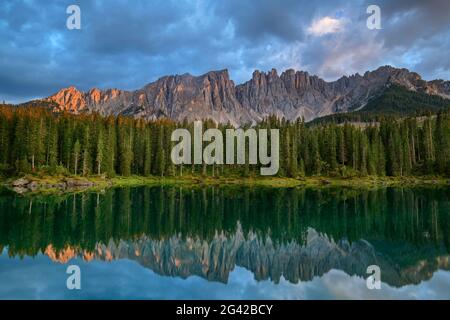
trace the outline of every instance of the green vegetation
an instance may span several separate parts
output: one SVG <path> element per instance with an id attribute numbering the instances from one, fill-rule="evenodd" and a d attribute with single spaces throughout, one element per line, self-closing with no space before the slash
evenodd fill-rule
<path id="1" fill-rule="evenodd" d="M 428 177 L 385 177 L 369 176 L 365 177 L 341 178 L 306 177 L 297 179 L 285 177 L 241 177 L 237 176 L 219 177 L 186 176 L 180 177 L 168 177 L 164 178 L 156 177 L 148 177 L 132 176 L 130 177 L 116 177 L 109 180 L 112 186 L 122 187 L 146 185 L 182 185 L 192 187 L 198 186 L 231 185 L 280 188 L 303 187 L 329 187 L 336 186 L 361 188 L 383 186 L 398 186 L 405 185 L 409 186 L 416 185 L 444 185 L 449 184 L 447 180 L 442 178 Z M 99 186 L 109 185 L 104 180 L 100 179 L 90 178 L 91 181 L 95 182 Z"/>
<path id="2" fill-rule="evenodd" d="M 238 187 L 244 186 L 253 188 L 264 187 L 268 187 L 277 189 L 300 188 L 316 188 L 325 189 L 335 187 L 362 189 L 393 187 L 408 186 L 406 187 L 421 186 L 433 186 L 437 187 L 450 185 L 450 183 L 447 179 L 430 176 L 412 177 L 386 177 L 370 176 L 364 177 L 342 178 L 336 177 L 332 178 L 316 177 L 293 178 L 283 177 L 245 177 L 235 176 L 219 177 L 187 176 L 180 177 L 130 176 L 126 177 L 120 176 L 109 178 L 102 176 L 77 177 L 57 176 L 42 176 L 29 174 L 22 177 L 36 184 L 35 188 L 13 188 L 16 192 L 37 195 L 68 194 L 74 194 L 88 191 L 93 192 L 97 192 L 112 188 L 121 188 L 145 186 L 166 186 L 194 188 L 203 187 L 223 186 Z M 78 181 L 82 183 L 90 183 L 85 185 L 69 187 L 63 184 L 68 180 L 73 181 Z M 2 182 L 10 190 L 12 183 L 15 179 L 11 178 Z"/>
<path id="3" fill-rule="evenodd" d="M 140 239 L 144 235 L 151 239 L 167 239 L 175 235 L 211 240 L 222 231 L 226 234 L 235 234 L 237 223 L 241 225 L 245 237 L 252 231 L 264 239 L 268 238 L 277 243 L 304 243 L 307 229 L 311 227 L 335 240 L 346 239 L 350 241 L 365 239 L 397 261 L 403 261 L 407 266 L 412 254 L 421 254 L 415 261 L 422 260 L 429 255 L 443 255 L 450 251 L 450 210 L 449 194 L 446 189 L 433 187 L 423 188 L 383 188 L 374 190 L 346 188 L 283 188 L 207 187 L 201 188 L 155 186 L 136 188 L 117 188 L 102 192 L 24 197 L 0 188 L 0 250 L 7 246 L 9 255 L 32 256 L 45 251 L 50 244 L 56 252 L 71 247 L 93 251 L 99 243 L 107 244 L 112 240 Z M 400 245 L 405 242 L 410 245 L 402 251 Z M 392 252 L 399 249 L 401 254 Z"/>
<path id="4" fill-rule="evenodd" d="M 425 112 L 435 112 L 450 107 L 450 100 L 441 97 L 436 95 L 431 95 L 420 92 L 411 91 L 402 86 L 392 85 L 384 91 L 381 95 L 371 100 L 361 111 L 364 112 L 369 112 L 381 114 L 389 114 L 412 115 Z"/>
<path id="5" fill-rule="evenodd" d="M 396 85 L 392 85 L 380 94 L 369 101 L 365 107 L 360 110 L 351 112 L 334 114 L 315 119 L 309 123 L 310 126 L 314 125 L 330 123 L 342 124 L 348 122 L 376 122 L 385 121 L 388 119 L 396 119 L 407 116 L 426 116 L 450 109 L 450 100 L 434 95 L 429 95 L 424 93 L 411 91 L 401 86 Z"/>
<path id="6" fill-rule="evenodd" d="M 126 181 L 168 181 L 179 180 L 210 181 L 259 180 L 263 183 L 277 181 L 277 178 L 286 178 L 281 184 L 291 184 L 289 178 L 302 185 L 302 179 L 306 181 L 318 180 L 322 177 L 370 180 L 374 177 L 395 177 L 399 178 L 415 176 L 450 177 L 450 112 L 440 112 L 437 116 L 418 119 L 413 117 L 400 120 L 385 120 L 376 125 L 371 125 L 361 128 L 348 124 L 342 125 L 330 124 L 307 127 L 303 121 L 289 122 L 271 117 L 258 124 L 258 128 L 280 128 L 280 169 L 276 178 L 266 179 L 259 176 L 259 165 L 174 165 L 170 160 L 170 154 L 173 144 L 170 140 L 171 133 L 177 126 L 194 130 L 191 123 L 176 123 L 168 120 L 148 121 L 123 117 L 103 117 L 97 114 L 72 115 L 64 113 L 56 114 L 45 108 L 0 106 L 0 175 L 6 178 L 27 175 L 42 177 L 63 176 L 105 177 L 120 185 Z M 212 121 L 204 121 L 204 127 L 209 128 L 216 126 Z M 231 125 L 218 125 L 220 130 L 224 131 Z M 126 180 L 116 176 L 126 177 L 140 176 Z"/>

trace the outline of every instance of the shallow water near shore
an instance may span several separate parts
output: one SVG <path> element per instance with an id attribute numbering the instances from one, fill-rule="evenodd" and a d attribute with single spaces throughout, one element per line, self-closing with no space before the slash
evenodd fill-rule
<path id="1" fill-rule="evenodd" d="M 141 187 L 114 188 L 101 192 L 88 192 L 75 194 L 23 196 L 3 189 L 0 194 L 0 299 L 359 299 L 363 298 L 414 299 L 450 299 L 450 191 L 449 187 L 356 189 L 346 188 L 302 188 L 224 187 L 212 186 L 193 188 L 182 186 Z M 376 264 L 381 270 L 381 290 L 369 290 L 366 284 L 367 268 Z M 68 265 L 79 265 L 81 272 L 81 290 L 67 290 Z"/>

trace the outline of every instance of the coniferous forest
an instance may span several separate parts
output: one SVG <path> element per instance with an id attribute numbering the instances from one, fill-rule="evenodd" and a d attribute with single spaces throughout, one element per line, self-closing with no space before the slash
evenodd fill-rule
<path id="1" fill-rule="evenodd" d="M 103 175 L 108 177 L 137 175 L 144 176 L 177 176 L 193 174 L 213 176 L 237 175 L 242 176 L 259 176 L 259 165 L 174 165 L 169 157 L 174 143 L 170 141 L 172 131 L 178 127 L 193 129 L 193 123 L 178 123 L 168 120 L 148 121 L 120 116 L 104 117 L 98 114 L 79 114 L 55 113 L 45 108 L 2 105 L 0 109 L 0 174 L 5 177 L 37 172 L 53 175 Z M 423 175 L 450 176 L 450 111 L 420 117 L 394 118 L 387 117 L 376 122 L 361 125 L 327 123 L 308 125 L 303 121 L 290 122 L 271 117 L 258 124 L 259 128 L 280 128 L 280 169 L 277 176 L 288 177 L 316 176 L 345 177 L 374 175 L 381 176 L 418 176 Z M 211 121 L 203 121 L 205 129 L 217 126 Z M 218 128 L 224 132 L 231 125 L 219 125 Z"/>

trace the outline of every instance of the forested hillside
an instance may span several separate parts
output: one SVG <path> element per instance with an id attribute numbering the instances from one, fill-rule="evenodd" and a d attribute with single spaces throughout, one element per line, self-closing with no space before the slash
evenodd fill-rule
<path id="1" fill-rule="evenodd" d="M 429 112 L 435 112 L 450 107 L 450 100 L 441 97 L 436 95 L 431 95 L 420 92 L 411 91 L 404 87 L 396 85 L 392 85 L 384 91 L 381 95 L 370 100 L 366 106 L 360 110 L 363 112 L 370 112 L 380 114 L 388 114 L 411 115 L 418 113 Z"/>
<path id="2" fill-rule="evenodd" d="M 315 119 L 309 123 L 312 125 L 328 123 L 332 122 L 336 123 L 355 122 L 377 122 L 387 118 L 398 118 L 408 116 L 420 116 L 430 114 L 434 114 L 441 111 L 450 109 L 450 100 L 436 95 L 431 95 L 419 92 L 411 91 L 404 87 L 396 85 L 392 85 L 380 94 L 369 101 L 365 107 L 357 111 L 333 114 Z"/>
<path id="3" fill-rule="evenodd" d="M 2 105 L 0 109 L 0 169 L 3 176 L 13 176 L 25 173 L 40 172 L 47 174 L 94 175 L 100 174 L 109 176 L 120 175 L 126 176 L 135 175 L 176 176 L 184 174 L 199 174 L 219 176 L 228 175 L 259 176 L 259 165 L 194 165 L 174 166 L 170 159 L 171 146 L 170 135 L 176 127 L 194 128 L 192 124 L 161 120 L 151 122 L 125 117 L 103 117 L 97 114 L 74 115 L 65 113 L 53 113 L 46 108 L 30 107 L 16 107 Z M 297 177 L 314 175 L 347 177 L 352 176 L 378 175 L 399 176 L 434 174 L 450 177 L 450 112 L 442 111 L 435 116 L 418 119 L 413 117 L 400 120 L 383 120 L 378 124 L 360 128 L 347 124 L 343 125 L 327 124 L 308 127 L 301 120 L 293 123 L 271 117 L 257 125 L 262 128 L 280 128 L 280 165 L 279 176 Z M 205 121 L 204 126 L 211 128 L 216 125 L 211 121 Z M 223 131 L 229 126 L 219 124 L 219 128 Z"/>

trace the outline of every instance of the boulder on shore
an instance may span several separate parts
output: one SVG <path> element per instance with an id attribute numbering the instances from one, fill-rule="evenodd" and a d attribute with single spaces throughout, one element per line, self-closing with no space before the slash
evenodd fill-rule
<path id="1" fill-rule="evenodd" d="M 15 187 L 23 187 L 29 184 L 31 182 L 28 179 L 24 178 L 20 178 L 18 179 L 14 181 L 13 180 L 12 186 Z"/>
<path id="2" fill-rule="evenodd" d="M 93 182 L 86 180 L 70 179 L 66 179 L 66 184 L 68 188 L 75 187 L 91 187 L 95 185 Z"/>
<path id="3" fill-rule="evenodd" d="M 64 178 L 58 181 L 54 182 L 48 182 L 44 180 L 36 180 L 23 177 L 12 182 L 11 185 L 12 189 L 18 193 L 24 193 L 28 191 L 35 191 L 53 189 L 65 190 L 70 189 L 78 190 L 87 188 L 92 187 L 96 185 L 95 183 L 86 179 L 76 178 Z"/>
<path id="4" fill-rule="evenodd" d="M 331 181 L 325 179 L 321 179 L 320 182 L 322 185 L 327 185 L 331 184 Z"/>
<path id="5" fill-rule="evenodd" d="M 33 191 L 38 189 L 39 188 L 39 184 L 35 181 L 31 181 L 27 186 L 28 189 Z"/>
<path id="6" fill-rule="evenodd" d="M 13 191 L 14 191 L 19 194 L 23 194 L 27 192 L 28 190 L 27 188 L 21 187 L 13 187 Z"/>

